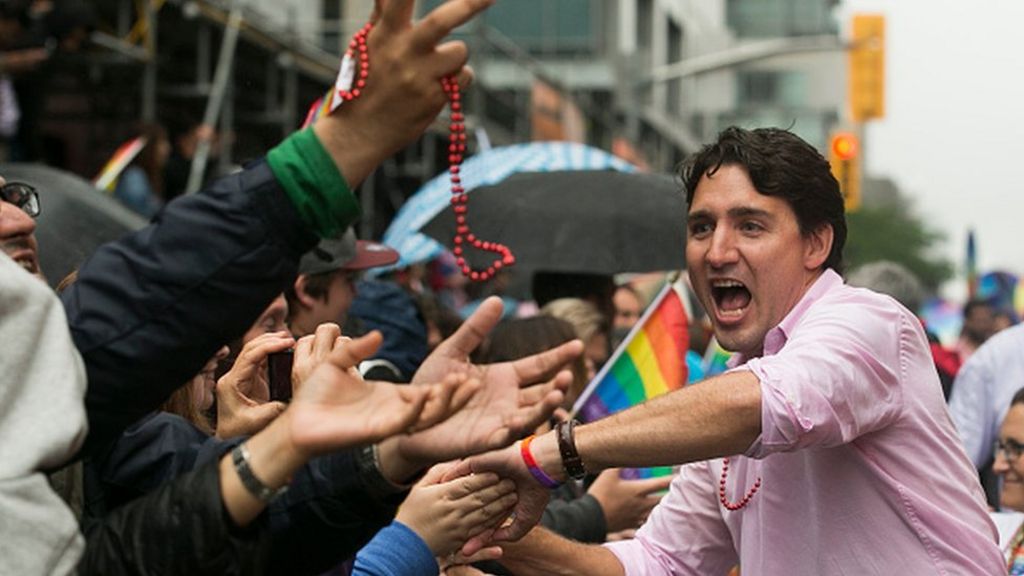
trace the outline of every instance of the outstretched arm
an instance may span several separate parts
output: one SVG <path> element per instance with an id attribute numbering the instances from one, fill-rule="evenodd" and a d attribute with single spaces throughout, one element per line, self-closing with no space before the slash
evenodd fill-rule
<path id="1" fill-rule="evenodd" d="M 748 449 L 761 432 L 761 390 L 758 379 L 750 372 L 738 370 L 656 398 L 638 406 L 575 429 L 575 446 L 587 470 L 593 472 L 612 467 L 637 467 L 673 465 L 742 453 Z M 471 458 L 453 469 L 451 475 L 491 471 L 516 481 L 519 498 L 513 523 L 494 532 L 495 540 L 518 539 L 537 523 L 548 500 L 548 490 L 536 481 L 524 463 L 519 443 L 505 449 Z M 536 438 L 530 446 L 532 455 L 544 472 L 556 480 L 562 481 L 566 478 L 555 430 Z M 471 542 L 465 551 L 470 553 L 486 543 L 485 538 Z"/>
<path id="2" fill-rule="evenodd" d="M 218 181 L 204 192 L 172 201 L 149 227 L 98 250 L 80 269 L 79 280 L 62 295 L 73 339 L 85 362 L 89 384 L 86 401 L 90 431 L 82 452 L 91 454 L 159 404 L 203 365 L 222 344 L 238 337 L 266 305 L 295 279 L 298 259 L 322 237 L 344 230 L 358 217 L 359 206 L 351 191 L 384 159 L 419 136 L 445 104 L 439 78 L 455 73 L 463 84 L 469 81 L 465 47 L 459 43 L 436 44 L 454 28 L 488 6 L 488 0 L 451 0 L 414 25 L 410 22 L 414 0 L 381 0 L 376 9 L 378 23 L 369 38 L 373 72 L 364 94 L 318 122 L 313 131 L 305 130 L 290 136 L 261 162 L 239 174 Z"/>
<path id="3" fill-rule="evenodd" d="M 401 432 L 429 427 L 445 419 L 465 404 L 478 388 L 477 382 L 454 374 L 441 383 L 414 387 L 381 382 L 367 382 L 353 376 L 349 369 L 374 353 L 381 343 L 380 333 L 373 333 L 347 342 L 337 338 L 325 360 L 313 373 L 285 412 L 266 428 L 245 443 L 250 456 L 249 465 L 254 475 L 267 487 L 275 489 L 285 485 L 299 468 L 313 457 L 333 451 L 374 443 Z M 221 459 L 221 490 L 226 510 L 238 525 L 245 526 L 262 511 L 266 505 L 246 489 L 229 455 Z"/>
<path id="4" fill-rule="evenodd" d="M 459 41 L 441 42 L 450 32 L 490 6 L 495 0 L 454 0 L 445 2 L 418 22 L 411 23 L 415 0 L 377 0 L 373 18 L 375 25 L 368 38 L 370 73 L 366 87 L 359 98 L 345 103 L 332 114 L 317 121 L 313 129 L 353 188 L 362 181 L 376 166 L 423 133 L 448 102 L 439 81 L 446 76 L 454 76 L 464 89 L 472 79 L 472 73 L 465 65 L 469 54 L 464 43 Z"/>
<path id="5" fill-rule="evenodd" d="M 502 307 L 500 298 L 488 298 L 463 324 L 457 332 L 439 346 L 423 363 L 413 378 L 413 388 L 423 383 L 439 381 L 449 374 L 464 374 L 481 383 L 481 388 L 463 408 L 442 424 L 416 434 L 391 438 L 380 445 L 382 473 L 390 480 L 399 483 L 432 464 L 503 447 L 528 434 L 548 418 L 559 405 L 572 377 L 566 366 L 582 352 L 582 344 L 576 340 L 551 350 L 515 361 L 486 365 L 474 365 L 468 357 L 500 320 Z"/>

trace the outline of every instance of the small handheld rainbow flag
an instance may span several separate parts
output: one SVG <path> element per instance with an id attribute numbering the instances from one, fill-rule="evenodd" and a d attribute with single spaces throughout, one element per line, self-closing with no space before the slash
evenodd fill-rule
<path id="1" fill-rule="evenodd" d="M 333 90 L 329 92 L 315 101 L 308 110 L 302 125 L 303 129 L 312 125 L 320 118 L 330 113 L 330 105 L 333 94 Z"/>
<path id="2" fill-rule="evenodd" d="M 95 188 L 111 193 L 115 190 L 118 177 L 131 162 L 141 151 L 145 147 L 147 139 L 143 136 L 139 136 L 122 144 L 107 162 L 93 181 Z"/>
<path id="3" fill-rule="evenodd" d="M 687 310 L 685 306 L 685 287 L 679 279 L 667 284 L 658 294 L 637 323 L 576 401 L 572 412 L 586 422 L 597 420 L 684 386 L 687 382 L 688 371 L 686 358 L 689 342 Z M 623 470 L 624 478 L 644 478 L 664 476 L 672 473 L 671 467 Z"/>
<path id="4" fill-rule="evenodd" d="M 313 103 L 307 112 L 302 127 L 304 129 L 312 125 L 321 118 L 331 113 L 341 105 L 343 100 L 340 96 L 341 93 L 347 91 L 352 87 L 355 75 L 355 61 L 351 53 L 346 52 L 341 61 L 338 74 L 333 87 Z"/>
<path id="5" fill-rule="evenodd" d="M 624 340 L 583 392 L 573 407 L 573 414 L 578 414 L 586 421 L 592 421 L 641 403 L 649 399 L 684 386 L 687 381 L 687 368 L 685 359 L 689 341 L 687 312 L 679 292 L 684 289 L 681 282 L 677 280 L 662 289 Z"/>

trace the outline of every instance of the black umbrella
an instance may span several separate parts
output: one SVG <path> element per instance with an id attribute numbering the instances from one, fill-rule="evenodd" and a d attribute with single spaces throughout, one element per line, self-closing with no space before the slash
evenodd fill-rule
<path id="1" fill-rule="evenodd" d="M 71 173 L 38 164 L 8 163 L 0 165 L 0 175 L 8 181 L 24 182 L 35 187 L 40 195 L 41 212 L 37 220 L 36 236 L 39 246 L 40 265 L 50 284 L 55 285 L 69 273 L 77 268 L 102 244 L 118 238 L 128 232 L 143 227 L 147 221 L 121 206 L 119 202 L 93 187 L 91 183 Z"/>
<path id="2" fill-rule="evenodd" d="M 518 271 L 588 272 L 606 274 L 684 269 L 686 207 L 681 185 L 674 179 L 666 175 L 609 171 L 556 171 L 515 174 L 497 184 L 473 189 L 469 194 L 468 222 L 474 234 L 483 240 L 504 243 L 514 252 Z M 454 212 L 449 206 L 425 225 L 421 231 L 452 248 L 455 228 Z M 469 250 L 468 261 L 476 267 L 489 265 L 494 254 Z"/>

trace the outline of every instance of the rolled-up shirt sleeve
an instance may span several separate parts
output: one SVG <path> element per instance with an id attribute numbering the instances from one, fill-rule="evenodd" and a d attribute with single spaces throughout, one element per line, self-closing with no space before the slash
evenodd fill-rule
<path id="1" fill-rule="evenodd" d="M 717 498 L 717 476 L 711 473 L 708 462 L 698 462 L 683 466 L 670 487 L 670 491 L 653 510 L 644 525 L 638 530 L 635 539 L 604 544 L 615 555 L 629 576 L 691 575 L 724 574 L 739 562 L 729 530 L 722 517 Z"/>
<path id="2" fill-rule="evenodd" d="M 905 377 L 907 340 L 916 336 L 908 314 L 893 303 L 862 304 L 854 305 L 838 302 L 819 307 L 800 320 L 799 330 L 774 354 L 749 360 L 741 369 L 749 370 L 759 379 L 762 390 L 762 433 L 745 455 L 761 459 L 769 454 L 813 447 L 833 447 L 850 442 L 862 435 L 881 429 L 894 421 L 902 411 L 902 382 Z"/>

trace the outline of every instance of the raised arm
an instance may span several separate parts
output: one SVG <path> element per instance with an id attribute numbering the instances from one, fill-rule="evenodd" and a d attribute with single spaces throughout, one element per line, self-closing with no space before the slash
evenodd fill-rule
<path id="1" fill-rule="evenodd" d="M 445 104 L 439 79 L 455 74 L 463 84 L 469 82 L 465 47 L 460 43 L 436 44 L 454 28 L 491 4 L 485 0 L 454 0 L 443 4 L 416 25 L 411 24 L 413 0 L 378 1 L 377 24 L 369 38 L 374 71 L 362 97 L 343 106 L 310 129 L 295 133 L 267 155 L 267 160 L 215 183 L 207 191 L 171 202 L 149 227 L 105 246 L 80 268 L 78 282 L 62 295 L 75 344 L 85 360 L 89 384 L 86 401 L 90 432 L 83 450 L 87 455 L 112 440 L 127 426 L 158 405 L 207 360 L 220 345 L 237 337 L 269 302 L 295 279 L 298 259 L 321 238 L 343 231 L 359 215 L 358 203 L 350 191 L 383 160 L 419 136 Z"/>

